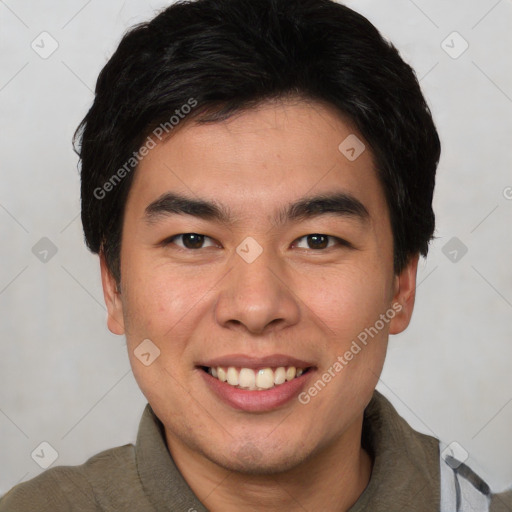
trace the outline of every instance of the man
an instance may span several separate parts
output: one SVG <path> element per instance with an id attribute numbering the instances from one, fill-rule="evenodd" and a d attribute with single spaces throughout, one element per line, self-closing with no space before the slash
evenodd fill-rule
<path id="1" fill-rule="evenodd" d="M 211 511 L 399 511 L 512 510 L 511 494 L 493 495 L 482 479 L 454 457 L 440 457 L 439 440 L 413 431 L 375 388 L 384 363 L 388 336 L 405 330 L 413 312 L 418 257 L 426 254 L 434 229 L 432 197 L 441 144 L 413 71 L 365 18 L 330 0 L 200 0 L 174 4 L 150 22 L 131 29 L 99 76 L 94 103 L 77 133 L 81 163 L 82 220 L 88 247 L 99 256 L 110 331 L 126 336 L 133 373 L 149 403 L 142 417 L 136 443 L 101 452 L 79 467 L 56 467 L 10 490 L 0 502 L 0 511 L 50 510 Z"/>

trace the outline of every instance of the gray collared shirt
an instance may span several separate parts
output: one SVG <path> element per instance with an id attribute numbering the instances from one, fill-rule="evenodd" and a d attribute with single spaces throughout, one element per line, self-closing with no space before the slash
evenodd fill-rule
<path id="1" fill-rule="evenodd" d="M 179 472 L 166 446 L 163 426 L 148 404 L 143 412 L 135 445 L 130 444 L 101 452 L 80 466 L 60 466 L 49 469 L 40 475 L 11 489 L 0 501 L 0 512 L 58 512 L 71 511 L 90 512 L 94 511 L 119 512 L 207 512 Z M 376 390 L 364 414 L 362 443 L 374 460 L 370 482 L 349 512 L 382 512 L 439 511 L 440 495 L 439 441 L 433 437 L 422 434 L 412 429 L 383 395 Z M 512 512 L 512 492 L 492 496 L 490 512 Z"/>

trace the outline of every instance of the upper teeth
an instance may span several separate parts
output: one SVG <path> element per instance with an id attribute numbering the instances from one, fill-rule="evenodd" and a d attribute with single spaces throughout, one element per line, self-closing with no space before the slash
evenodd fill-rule
<path id="1" fill-rule="evenodd" d="M 304 369 L 291 366 L 289 367 L 278 367 L 274 369 L 268 367 L 255 370 L 251 368 L 243 368 L 227 367 L 212 367 L 208 368 L 208 372 L 214 377 L 221 381 L 237 387 L 250 390 L 265 389 L 269 389 L 273 387 L 284 383 L 302 375 Z"/>

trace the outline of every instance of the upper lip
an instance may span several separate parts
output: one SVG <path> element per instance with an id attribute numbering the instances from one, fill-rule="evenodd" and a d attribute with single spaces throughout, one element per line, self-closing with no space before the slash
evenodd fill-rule
<path id="1" fill-rule="evenodd" d="M 201 362 L 196 366 L 215 367 L 229 367 L 252 368 L 252 369 L 268 367 L 287 367 L 292 366 L 305 369 L 314 365 L 310 362 L 304 361 L 291 356 L 280 354 L 274 354 L 263 356 L 251 356 L 243 354 L 231 354 L 209 359 Z"/>

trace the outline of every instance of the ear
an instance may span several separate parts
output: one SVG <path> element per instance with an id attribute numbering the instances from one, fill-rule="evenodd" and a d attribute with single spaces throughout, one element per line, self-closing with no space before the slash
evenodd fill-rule
<path id="1" fill-rule="evenodd" d="M 118 289 L 117 284 L 107 265 L 105 257 L 103 252 L 100 252 L 100 263 L 101 275 L 104 298 L 107 308 L 107 325 L 110 331 L 115 334 L 122 335 L 125 333 L 123 311 L 121 297 L 121 291 Z"/>
<path id="2" fill-rule="evenodd" d="M 416 282 L 417 270 L 419 258 L 419 253 L 411 258 L 400 274 L 395 276 L 395 292 L 392 303 L 392 306 L 396 313 L 390 323 L 389 334 L 398 334 L 405 330 L 409 324 L 412 316 L 415 300 Z"/>

